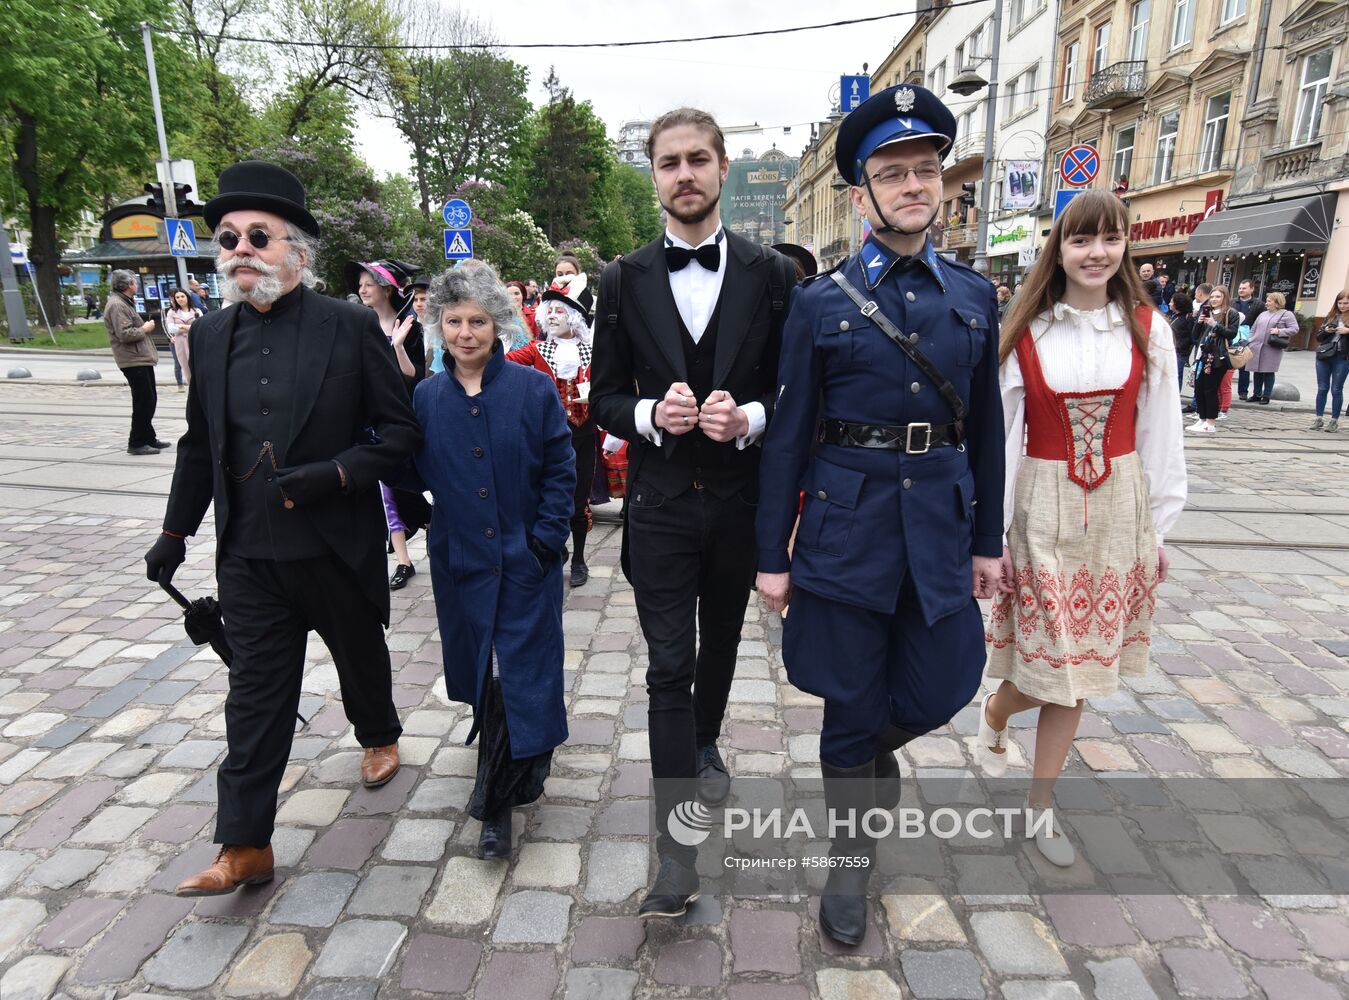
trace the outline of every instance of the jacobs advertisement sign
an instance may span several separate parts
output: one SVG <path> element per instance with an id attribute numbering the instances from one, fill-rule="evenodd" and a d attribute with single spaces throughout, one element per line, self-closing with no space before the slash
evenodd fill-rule
<path id="1" fill-rule="evenodd" d="M 722 194 L 721 205 L 723 221 L 730 230 L 756 242 L 771 243 L 784 241 L 786 234 L 784 207 L 790 183 L 794 180 L 798 165 L 798 160 L 770 154 L 757 159 L 740 159 L 731 162 L 729 174 Z"/>

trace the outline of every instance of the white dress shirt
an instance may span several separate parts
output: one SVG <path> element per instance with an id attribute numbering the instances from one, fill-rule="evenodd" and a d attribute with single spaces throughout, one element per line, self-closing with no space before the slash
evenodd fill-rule
<path id="1" fill-rule="evenodd" d="M 1153 311 L 1143 383 L 1139 391 L 1135 422 L 1135 444 L 1142 464 L 1158 546 L 1163 545 L 1165 533 L 1176 523 L 1186 503 L 1187 477 L 1173 332 L 1161 314 Z M 1126 382 L 1132 366 L 1132 340 L 1123 312 L 1113 303 L 1102 309 L 1080 311 L 1061 303 L 1031 322 L 1030 328 L 1045 381 L 1054 392 L 1091 392 L 1118 388 Z M 1006 431 L 1006 474 L 1004 500 L 1004 533 L 1011 524 L 1017 477 L 1025 452 L 1025 383 L 1015 351 L 1001 365 L 1000 384 Z"/>
<path id="2" fill-rule="evenodd" d="M 694 250 L 720 241 L 719 265 L 716 271 L 709 270 L 694 260 L 681 269 L 668 274 L 672 295 L 683 323 L 695 344 L 700 343 L 718 303 L 727 266 L 728 248 L 722 228 L 719 224 L 715 231 L 695 247 L 666 230 L 665 245 Z M 766 428 L 766 411 L 761 403 L 753 401 L 737 406 L 748 418 L 749 432 L 735 439 L 737 448 L 742 450 L 756 441 Z M 634 415 L 638 432 L 658 446 L 662 444 L 662 431 L 654 425 L 655 398 L 638 400 Z"/>

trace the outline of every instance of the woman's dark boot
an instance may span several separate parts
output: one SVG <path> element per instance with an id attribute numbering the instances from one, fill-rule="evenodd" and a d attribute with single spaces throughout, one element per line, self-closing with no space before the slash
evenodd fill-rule
<path id="1" fill-rule="evenodd" d="M 587 531 L 583 517 L 579 526 L 574 524 L 572 532 L 573 552 L 570 570 L 569 584 L 572 588 L 582 586 L 589 580 L 589 572 L 584 557 L 585 544 Z"/>
<path id="2" fill-rule="evenodd" d="M 479 856 L 483 859 L 507 859 L 511 856 L 512 842 L 512 817 L 510 808 L 505 808 L 497 815 L 488 817 L 483 820 L 479 843 Z"/>
<path id="3" fill-rule="evenodd" d="M 822 763 L 826 810 L 826 829 L 831 839 L 829 875 L 821 897 L 819 915 L 821 927 L 830 938 L 845 946 L 854 947 L 862 943 L 867 927 L 867 887 L 876 856 L 876 841 L 865 833 L 865 815 L 876 807 L 876 763 L 874 759 L 858 767 L 838 768 Z"/>

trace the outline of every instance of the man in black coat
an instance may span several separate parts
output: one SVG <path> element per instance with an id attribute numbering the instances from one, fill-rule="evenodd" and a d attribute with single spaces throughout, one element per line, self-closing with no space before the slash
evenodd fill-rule
<path id="1" fill-rule="evenodd" d="M 214 501 L 217 542 L 216 574 L 226 634 L 233 651 L 226 708 L 227 756 L 218 773 L 217 861 L 177 887 L 180 895 L 215 895 L 272 879 L 271 840 L 279 786 L 290 752 L 309 630 L 317 630 L 334 657 L 345 710 L 365 751 L 361 767 L 363 784 L 373 788 L 390 780 L 398 767 L 399 722 L 392 698 L 391 667 L 383 632 L 389 621 L 389 592 L 384 573 L 385 526 L 378 482 L 395 474 L 422 439 L 391 349 L 372 311 L 317 294 L 308 287 L 319 230 L 299 180 L 279 166 L 249 160 L 226 169 L 204 214 L 222 249 L 217 261 L 223 297 L 234 304 L 198 319 L 188 336 L 195 361 L 187 408 L 188 430 L 181 440 L 162 533 L 145 557 L 150 580 L 168 580 L 185 558 L 185 538 L 194 534 Z"/>
<path id="2" fill-rule="evenodd" d="M 757 560 L 754 527 L 761 437 L 773 408 L 783 319 L 795 272 L 789 260 L 722 229 L 717 207 L 729 166 L 722 133 L 710 114 L 679 108 L 654 122 L 648 145 L 657 192 L 670 220 L 665 236 L 608 265 L 600 285 L 590 400 L 598 424 L 630 443 L 623 560 L 649 651 L 647 678 L 652 769 L 655 785 L 660 873 L 640 909 L 642 918 L 678 917 L 697 896 L 696 849 L 672 838 L 667 820 L 672 809 L 696 796 L 711 805 L 726 800 L 730 779 L 716 745 L 734 673 L 738 645 Z"/>

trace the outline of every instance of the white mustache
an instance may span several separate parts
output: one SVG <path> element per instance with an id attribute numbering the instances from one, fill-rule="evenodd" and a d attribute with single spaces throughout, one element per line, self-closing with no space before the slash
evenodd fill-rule
<path id="1" fill-rule="evenodd" d="M 246 257 L 236 257 L 222 261 L 217 261 L 217 271 L 226 276 L 230 276 L 241 267 L 250 269 L 263 276 L 271 277 L 279 275 L 281 268 L 276 265 L 271 265 L 256 258 Z"/>

